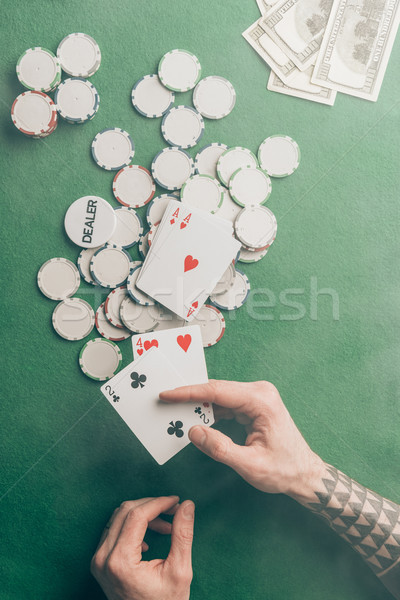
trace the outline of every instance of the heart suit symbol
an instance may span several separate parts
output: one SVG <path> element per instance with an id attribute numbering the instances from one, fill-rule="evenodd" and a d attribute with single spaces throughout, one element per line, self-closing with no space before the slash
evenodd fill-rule
<path id="1" fill-rule="evenodd" d="M 193 256 L 191 255 L 189 255 L 185 257 L 184 262 L 184 272 L 186 272 L 194 269 L 198 266 L 199 262 L 197 259 L 193 258 Z"/>
<path id="2" fill-rule="evenodd" d="M 187 334 L 185 335 L 179 335 L 177 338 L 177 342 L 180 347 L 186 352 L 190 346 L 192 340 L 191 335 Z"/>
<path id="3" fill-rule="evenodd" d="M 144 343 L 144 348 L 146 351 L 150 349 L 152 347 L 158 347 L 158 342 L 156 339 L 150 340 L 152 341 L 146 340 Z"/>

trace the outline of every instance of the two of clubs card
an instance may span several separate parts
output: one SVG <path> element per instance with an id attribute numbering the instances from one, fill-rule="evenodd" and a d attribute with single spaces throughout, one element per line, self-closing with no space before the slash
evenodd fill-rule
<path id="1" fill-rule="evenodd" d="M 200 328 L 196 325 L 132 336 L 134 361 L 101 387 L 101 391 L 138 439 L 161 466 L 190 443 L 188 433 L 191 427 L 198 424 L 210 426 L 215 422 L 212 404 L 207 402 L 199 403 L 164 403 L 159 400 L 159 392 L 186 385 L 206 383 L 208 379 Z"/>
<path id="2" fill-rule="evenodd" d="M 210 213 L 172 199 L 168 205 L 155 235 L 137 281 L 136 286 L 148 295 L 187 321 L 191 321 L 200 309 L 230 264 L 236 257 L 242 245 L 233 237 L 232 223 Z"/>

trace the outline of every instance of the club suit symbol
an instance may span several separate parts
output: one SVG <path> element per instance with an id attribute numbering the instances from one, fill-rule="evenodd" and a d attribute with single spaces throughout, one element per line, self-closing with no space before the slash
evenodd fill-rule
<path id="1" fill-rule="evenodd" d="M 202 412 L 201 408 L 199 407 L 195 407 L 197 408 L 193 411 L 197 414 L 201 414 Z"/>
<path id="2" fill-rule="evenodd" d="M 132 380 L 131 385 L 132 388 L 136 389 L 140 387 L 143 388 L 147 378 L 145 375 L 140 375 L 136 372 L 132 372 L 130 376 Z"/>
<path id="3" fill-rule="evenodd" d="M 172 421 L 169 423 L 170 427 L 168 427 L 167 432 L 170 436 L 175 434 L 178 438 L 181 438 L 184 434 L 183 430 L 182 429 L 183 425 L 182 421 L 177 420 L 175 423 Z"/>

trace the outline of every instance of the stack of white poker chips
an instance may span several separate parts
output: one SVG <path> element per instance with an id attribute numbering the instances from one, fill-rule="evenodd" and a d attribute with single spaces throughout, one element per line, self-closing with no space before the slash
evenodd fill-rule
<path id="1" fill-rule="evenodd" d="M 101 62 L 101 55 L 99 47 L 95 40 L 86 34 L 80 33 L 76 33 L 66 36 L 59 44 L 56 55 L 46 48 L 38 47 L 29 48 L 19 58 L 16 66 L 17 76 L 21 84 L 28 90 L 17 97 L 12 106 L 11 115 L 13 123 L 20 132 L 31 138 L 44 138 L 54 132 L 57 126 L 57 115 L 61 116 L 67 123 L 78 124 L 85 123 L 93 118 L 97 112 L 99 105 L 99 95 L 96 89 L 87 79 L 97 71 Z M 73 77 L 60 82 L 62 70 Z M 47 93 L 55 92 L 54 102 Z"/>
<path id="2" fill-rule="evenodd" d="M 148 118 L 162 117 L 161 132 L 166 142 L 180 151 L 196 146 L 203 135 L 205 127 L 204 118 L 216 120 L 225 117 L 233 110 L 236 100 L 236 93 L 231 83 L 221 76 L 210 76 L 200 80 L 202 69 L 198 58 L 187 50 L 176 49 L 165 54 L 160 61 L 157 74 L 146 75 L 137 81 L 132 88 L 131 98 L 134 108 L 142 115 Z M 184 156 L 177 154 L 163 155 L 159 154 L 157 168 L 152 172 L 157 182 L 157 171 L 163 171 L 163 165 L 172 163 L 177 176 L 170 182 L 160 174 L 159 184 L 169 190 L 178 190 L 186 179 L 187 165 Z M 193 90 L 193 107 L 185 105 L 173 106 L 177 93 Z"/>

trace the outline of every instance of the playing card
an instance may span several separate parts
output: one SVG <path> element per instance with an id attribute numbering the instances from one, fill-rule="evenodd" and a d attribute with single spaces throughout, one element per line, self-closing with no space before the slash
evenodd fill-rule
<path id="1" fill-rule="evenodd" d="M 189 443 L 188 432 L 193 425 L 199 424 L 212 425 L 214 420 L 211 406 L 193 403 L 177 404 L 167 404 L 159 401 L 159 392 L 181 386 L 192 381 L 185 381 L 166 356 L 158 349 L 153 347 L 100 388 L 102 392 L 135 435 L 160 465 L 165 463 Z M 208 381 L 206 377 L 197 383 Z"/>
<path id="2" fill-rule="evenodd" d="M 203 211 L 195 210 L 176 201 L 171 201 L 163 218 L 163 226 L 152 245 L 137 282 L 137 287 L 180 316 L 189 321 L 194 317 L 230 263 L 235 257 L 240 248 L 240 243 L 231 236 L 227 229 L 212 220 L 213 216 Z"/>
<path id="3" fill-rule="evenodd" d="M 193 384 L 201 383 L 207 380 L 207 371 L 200 327 L 196 325 L 158 331 L 154 331 L 150 333 L 133 335 L 132 340 L 134 362 L 152 349 L 155 349 L 168 357 L 168 359 L 185 380 Z"/>

